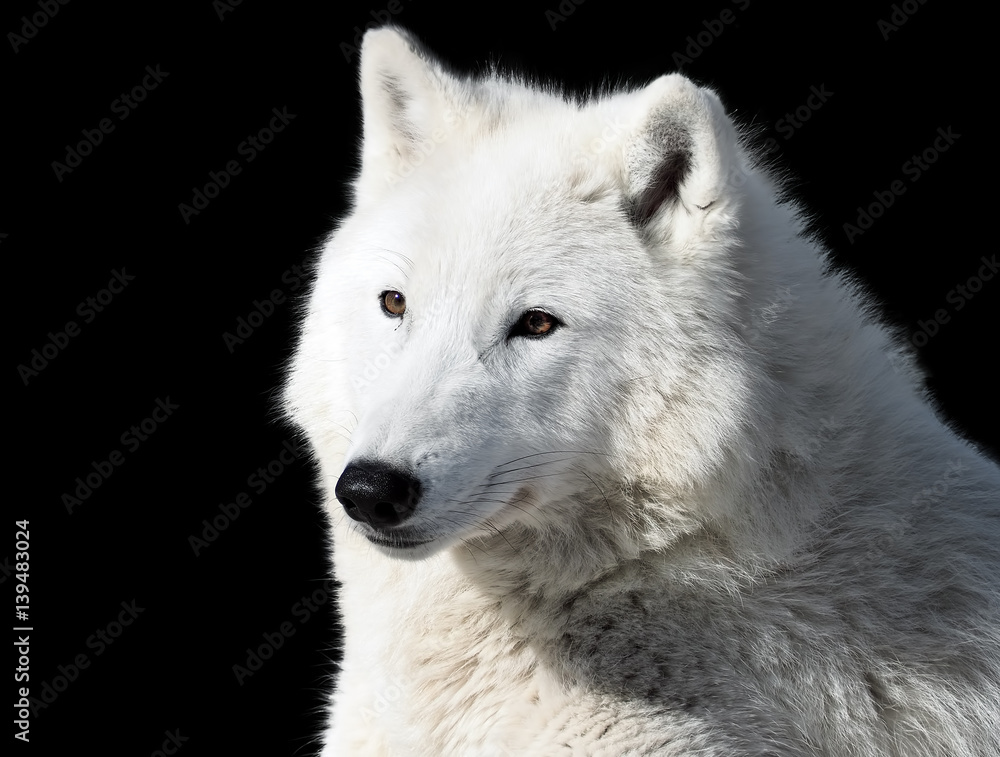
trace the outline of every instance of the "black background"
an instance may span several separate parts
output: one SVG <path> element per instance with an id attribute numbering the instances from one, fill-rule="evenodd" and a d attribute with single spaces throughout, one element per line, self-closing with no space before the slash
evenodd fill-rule
<path id="1" fill-rule="evenodd" d="M 971 300 L 948 295 L 996 255 L 994 192 L 979 186 L 996 162 L 980 93 L 988 88 L 978 35 L 990 23 L 981 11 L 943 2 L 871 3 L 862 11 L 819 5 L 715 2 L 639 5 L 617 2 L 455 3 L 385 2 L 312 5 L 248 0 L 220 16 L 221 3 L 67 3 L 15 51 L 9 35 L 3 53 L 4 194 L 0 242 L 13 298 L 7 332 L 14 335 L 7 373 L 13 424 L 0 581 L 12 612 L 15 519 L 30 518 L 31 697 L 62 688 L 32 719 L 28 753 L 53 755 L 84 748 L 104 754 L 151 755 L 175 729 L 185 738 L 180 754 L 309 755 L 320 723 L 324 680 L 337 653 L 330 601 L 305 622 L 295 603 L 328 585 L 323 519 L 308 462 L 294 461 L 260 492 L 247 479 L 277 459 L 291 433 L 277 421 L 274 398 L 292 342 L 295 299 L 305 291 L 296 272 L 346 207 L 345 186 L 355 167 L 359 119 L 354 42 L 359 27 L 391 16 L 461 71 L 479 70 L 489 61 L 578 88 L 621 80 L 644 82 L 678 67 L 719 91 L 730 110 L 771 139 L 838 264 L 855 271 L 880 300 L 890 321 L 914 336 L 944 415 L 996 454 L 996 304 L 1000 282 L 977 279 Z M 843 227 L 897 179 L 907 188 L 869 229 L 849 242 Z M 200 213 L 185 221 L 177 208 L 235 158 L 242 169 Z M 116 127 L 60 182 L 52 165 L 106 117 Z M 253 502 L 196 556 L 189 540 L 242 492 Z M 276 289 L 286 298 L 244 342 L 230 350 L 222 338 Z M 233 670 L 285 622 L 294 632 L 253 675 L 239 682 Z M 251 163 L 237 152 L 242 142 L 268 125 L 274 107 L 295 117 Z M 63 499 L 116 449 L 124 461 L 69 513 Z M 915 182 L 903 165 L 948 128 L 959 136 Z M 122 121 L 111 103 L 143 82 L 147 66 L 169 73 Z M 167 399 L 178 407 L 133 451 L 121 437 Z M 115 270 L 134 279 L 88 322 L 76 309 L 107 286 Z M 0 32 L 21 34 L 25 19 L 43 13 L 37 1 L 5 3 Z M 23 374 L 25 366 L 73 320 L 80 329 L 36 374 Z M 108 647 L 93 640 L 132 601 L 144 610 Z M 778 121 L 806 104 L 812 87 L 833 93 L 792 133 Z M 948 317 L 931 335 L 927 323 L 939 309 Z M 73 676 L 74 659 L 83 653 L 88 665 Z M 9 703 L 18 699 L 7 673 Z M 717 21 L 727 8 L 734 22 Z"/>

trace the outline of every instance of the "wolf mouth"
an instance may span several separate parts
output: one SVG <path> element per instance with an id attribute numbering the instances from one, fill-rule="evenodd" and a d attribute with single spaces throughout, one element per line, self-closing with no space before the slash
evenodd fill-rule
<path id="1" fill-rule="evenodd" d="M 391 534 L 373 533 L 365 533 L 364 535 L 370 542 L 379 546 L 401 549 L 411 549 L 428 544 L 434 541 L 433 539 L 420 540 L 407 538 Z"/>

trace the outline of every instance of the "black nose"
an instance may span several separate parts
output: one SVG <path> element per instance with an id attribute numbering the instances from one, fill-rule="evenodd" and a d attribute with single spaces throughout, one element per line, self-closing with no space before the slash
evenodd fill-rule
<path id="1" fill-rule="evenodd" d="M 347 466 L 336 485 L 335 493 L 349 517 L 377 528 L 397 526 L 410 517 L 418 504 L 420 496 L 420 482 L 406 472 L 377 461 L 361 461 Z"/>

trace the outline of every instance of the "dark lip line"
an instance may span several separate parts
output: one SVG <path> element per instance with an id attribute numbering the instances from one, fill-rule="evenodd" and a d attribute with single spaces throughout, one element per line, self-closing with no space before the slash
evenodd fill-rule
<path id="1" fill-rule="evenodd" d="M 408 549 L 417 547 L 431 543 L 434 539 L 422 541 L 417 541 L 401 539 L 387 539 L 383 537 L 365 534 L 365 538 L 378 546 L 403 549 Z"/>

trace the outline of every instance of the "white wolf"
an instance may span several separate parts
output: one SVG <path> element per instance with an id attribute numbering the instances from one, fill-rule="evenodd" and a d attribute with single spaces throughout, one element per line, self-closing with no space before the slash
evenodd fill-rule
<path id="1" fill-rule="evenodd" d="M 453 76 L 405 32 L 386 27 L 366 34 L 362 50 L 363 146 L 352 212 L 332 235 L 321 258 L 285 395 L 287 410 L 315 451 L 333 523 L 333 552 L 345 637 L 324 755 L 357 756 L 601 755 L 997 757 L 1000 750 L 1000 469 L 938 419 L 900 342 L 872 317 L 870 304 L 803 235 L 800 214 L 750 156 L 715 94 L 673 74 L 639 89 L 578 100 L 495 73 L 478 79 Z"/>

